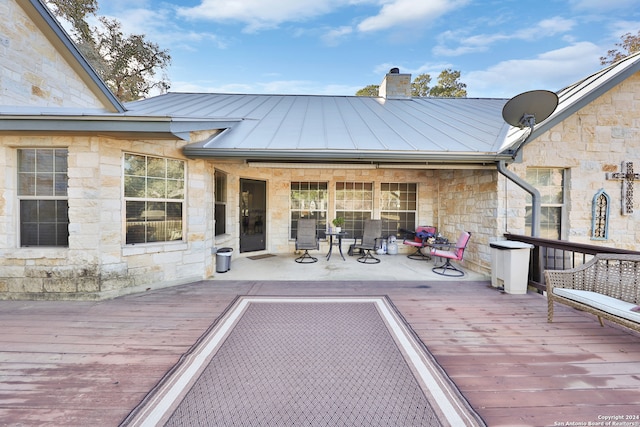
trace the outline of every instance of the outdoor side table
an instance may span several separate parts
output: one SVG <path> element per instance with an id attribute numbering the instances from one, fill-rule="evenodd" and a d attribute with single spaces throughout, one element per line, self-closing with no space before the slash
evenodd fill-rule
<path id="1" fill-rule="evenodd" d="M 327 261 L 330 260 L 332 254 L 333 246 L 336 245 L 343 260 L 346 260 L 343 254 L 342 247 L 342 242 L 343 238 L 347 236 L 348 232 L 327 232 L 326 234 L 329 238 L 329 250 L 326 256 Z M 337 237 L 337 242 L 334 243 L 334 237 Z"/>

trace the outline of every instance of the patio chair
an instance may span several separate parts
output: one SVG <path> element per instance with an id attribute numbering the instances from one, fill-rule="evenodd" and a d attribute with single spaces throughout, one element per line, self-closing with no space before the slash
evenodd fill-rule
<path id="1" fill-rule="evenodd" d="M 380 220 L 366 219 L 364 225 L 363 235 L 360 239 L 360 243 L 358 243 L 357 238 L 353 246 L 353 250 L 361 249 L 365 253 L 357 259 L 357 262 L 374 264 L 375 263 L 380 263 L 381 260 L 375 257 L 371 252 L 379 248 L 378 241 L 382 239 L 382 221 Z"/>
<path id="2" fill-rule="evenodd" d="M 429 255 L 446 259 L 445 263 L 439 266 L 433 267 L 432 270 L 434 273 L 446 276 L 459 277 L 464 276 L 464 271 L 454 266 L 450 261 L 462 261 L 465 250 L 472 233 L 463 231 L 460 235 L 455 245 L 451 244 L 440 244 L 432 247 Z"/>
<path id="3" fill-rule="evenodd" d="M 427 243 L 428 239 L 435 237 L 437 230 L 437 228 L 433 226 L 418 226 L 415 231 L 401 230 L 408 233 L 403 241 L 403 244 L 416 248 L 416 251 L 406 256 L 410 259 L 419 260 L 431 260 L 431 257 L 423 252 L 423 248 L 430 246 Z"/>
<path id="4" fill-rule="evenodd" d="M 299 257 L 294 260 L 298 263 L 314 263 L 318 261 L 318 258 L 314 257 L 309 254 L 309 250 L 319 250 L 319 240 L 317 234 L 316 223 L 316 219 L 298 219 L 297 230 L 295 246 L 296 250 L 304 250 L 304 253 Z"/>

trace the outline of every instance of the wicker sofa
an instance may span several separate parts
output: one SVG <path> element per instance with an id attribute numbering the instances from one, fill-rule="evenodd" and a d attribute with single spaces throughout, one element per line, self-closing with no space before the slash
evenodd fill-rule
<path id="1" fill-rule="evenodd" d="M 596 315 L 603 327 L 603 318 L 640 332 L 640 255 L 604 254 L 598 254 L 593 258 L 583 265 L 567 270 L 545 270 L 545 276 L 547 288 L 548 310 L 548 323 L 553 321 L 554 302 L 562 303 L 586 312 Z"/>

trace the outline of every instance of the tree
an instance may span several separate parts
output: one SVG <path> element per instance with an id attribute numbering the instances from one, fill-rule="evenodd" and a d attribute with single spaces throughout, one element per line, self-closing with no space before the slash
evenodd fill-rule
<path id="1" fill-rule="evenodd" d="M 111 20 L 104 17 L 97 17 L 102 26 L 91 28 L 86 19 L 88 15 L 95 15 L 98 9 L 97 0 L 49 0 L 48 3 L 55 15 L 68 21 L 72 27 L 72 37 L 79 49 L 111 90 L 122 101 L 133 101 L 148 95 L 151 89 L 157 88 L 164 93 L 171 86 L 168 78 L 164 72 L 170 63 L 171 59 L 168 50 L 161 50 L 158 45 L 147 40 L 144 35 L 126 35 L 122 32 L 120 23 L 116 19 Z"/>
<path id="2" fill-rule="evenodd" d="M 429 92 L 429 96 L 436 97 L 447 97 L 454 98 L 467 96 L 466 84 L 460 82 L 459 80 L 461 75 L 460 71 L 453 71 L 450 69 L 446 69 L 441 72 L 438 78 L 438 83 Z"/>
<path id="3" fill-rule="evenodd" d="M 460 82 L 460 71 L 453 71 L 449 68 L 441 72 L 439 76 L 437 85 L 433 87 L 428 87 L 432 80 L 430 75 L 426 73 L 416 76 L 411 84 L 412 97 L 467 97 L 466 84 Z M 378 96 L 379 85 L 369 85 L 356 92 L 356 96 Z"/>
<path id="4" fill-rule="evenodd" d="M 431 81 L 431 76 L 427 73 L 416 76 L 412 83 L 412 96 L 417 97 L 422 97 L 429 96 L 430 89 L 429 85 Z"/>
<path id="5" fill-rule="evenodd" d="M 612 64 L 636 52 L 640 51 L 640 31 L 635 35 L 628 33 L 624 34 L 621 38 L 622 42 L 614 44 L 623 50 L 613 49 L 608 51 L 606 56 L 600 58 L 601 64 L 606 65 Z"/>
<path id="6" fill-rule="evenodd" d="M 357 91 L 355 95 L 358 96 L 378 96 L 379 90 L 379 85 L 369 85 Z"/>

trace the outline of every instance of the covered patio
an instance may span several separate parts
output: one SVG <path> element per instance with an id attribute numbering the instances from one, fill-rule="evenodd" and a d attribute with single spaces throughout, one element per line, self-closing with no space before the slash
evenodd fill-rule
<path id="1" fill-rule="evenodd" d="M 546 297 L 535 292 L 514 296 L 492 288 L 487 278 L 468 275 L 461 279 L 446 279 L 430 274 L 431 263 L 387 256 L 380 264 L 359 269 L 357 277 L 349 277 L 348 271 L 361 266 L 353 259 L 342 260 L 335 254 L 330 261 L 301 266 L 293 262 L 293 254 L 257 259 L 233 258 L 230 272 L 218 274 L 211 280 L 143 292 L 100 302 L 56 301 L 0 301 L 0 418 L 0 425 L 118 425 L 238 295 L 321 296 L 388 295 L 473 407 L 490 426 L 523 426 L 586 425 L 605 421 L 604 417 L 619 416 L 618 420 L 638 424 L 640 401 L 639 359 L 640 335 L 611 325 L 601 328 L 595 318 L 564 306 L 556 308 L 555 323 L 547 324 Z M 286 266 L 286 278 L 275 274 L 278 266 Z"/>

